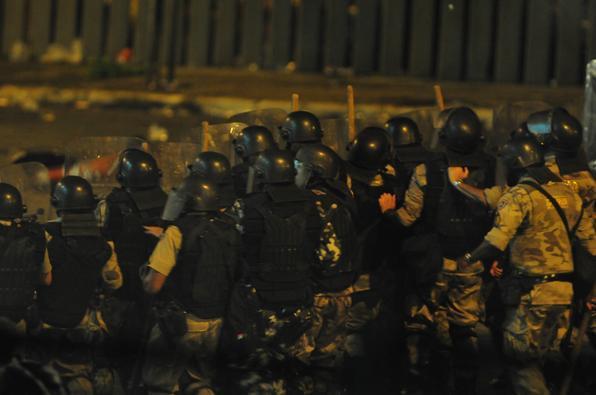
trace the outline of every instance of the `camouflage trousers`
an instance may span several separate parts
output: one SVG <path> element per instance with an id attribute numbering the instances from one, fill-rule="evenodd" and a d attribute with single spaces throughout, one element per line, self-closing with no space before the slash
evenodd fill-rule
<path id="1" fill-rule="evenodd" d="M 429 285 L 430 290 L 422 293 L 413 283 L 405 296 L 405 322 L 408 371 L 407 386 L 419 389 L 426 388 L 430 382 L 441 382 L 445 391 L 452 376 L 455 381 L 456 390 L 460 392 L 465 391 L 464 387 L 473 389 L 477 370 L 478 348 L 476 332 L 476 326 L 483 312 L 482 275 L 484 268 L 480 261 L 463 268 L 458 268 L 455 261 L 444 258 L 442 271 L 438 274 L 434 285 Z"/>
<path id="2" fill-rule="evenodd" d="M 190 313 L 186 313 L 187 333 L 178 338 L 168 338 L 157 324 L 152 328 L 147 349 L 147 356 L 143 369 L 142 376 L 143 382 L 149 394 L 173 394 L 192 386 L 194 393 L 202 395 L 214 394 L 211 387 L 215 371 L 215 364 L 216 352 L 222 326 L 222 319 L 202 319 Z M 180 382 L 183 377 L 189 383 L 186 388 L 181 388 Z"/>
<path id="3" fill-rule="evenodd" d="M 408 332 L 412 333 L 433 331 L 441 344 L 448 347 L 452 346 L 449 331 L 450 325 L 469 328 L 475 328 L 483 312 L 482 280 L 481 276 L 484 270 L 483 264 L 479 261 L 462 270 L 458 269 L 455 261 L 445 258 L 443 268 L 436 281 L 428 297 L 418 294 L 414 288 L 405 297 L 406 320 L 405 325 Z"/>
<path id="4" fill-rule="evenodd" d="M 70 395 L 86 395 L 94 393 L 93 377 L 94 369 L 94 349 L 105 339 L 105 332 L 101 325 L 101 316 L 96 310 L 90 310 L 76 328 L 64 329 L 55 327 L 42 322 L 39 332 L 39 339 L 42 346 L 40 352 L 41 356 L 60 376 Z"/>
<path id="5" fill-rule="evenodd" d="M 509 372 L 511 380 L 515 393 L 519 395 L 528 394 L 550 395 L 542 370 L 543 363 L 547 360 L 561 360 L 562 356 L 560 347 L 569 327 L 571 307 L 567 305 L 530 305 L 530 295 L 523 295 L 520 305 L 507 308 L 503 326 L 504 334 L 504 353 L 511 360 Z"/>
<path id="6" fill-rule="evenodd" d="M 312 307 L 306 306 L 287 308 L 271 309 L 262 303 L 255 288 L 248 284 L 240 284 L 234 289 L 226 323 L 226 334 L 232 337 L 224 341 L 226 353 L 232 359 L 231 364 L 236 375 L 235 381 L 238 387 L 229 392 L 234 393 L 263 394 L 283 394 L 288 392 L 311 393 L 313 385 L 311 379 L 304 374 L 315 346 L 312 326 L 315 314 Z"/>
<path id="7" fill-rule="evenodd" d="M 312 331 L 312 337 L 314 338 L 315 348 L 311 356 L 310 361 L 313 366 L 322 366 L 332 368 L 339 366 L 345 350 L 345 344 L 348 333 L 348 321 L 350 317 L 350 309 L 352 304 L 351 295 L 354 291 L 351 287 L 343 291 L 334 293 L 324 293 L 316 294 L 314 298 L 314 315 Z"/>

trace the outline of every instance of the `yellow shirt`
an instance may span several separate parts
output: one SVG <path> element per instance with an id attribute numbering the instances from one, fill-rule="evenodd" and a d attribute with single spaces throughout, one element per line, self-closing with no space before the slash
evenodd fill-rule
<path id="1" fill-rule="evenodd" d="M 148 266 L 152 269 L 165 276 L 169 275 L 176 264 L 178 254 L 181 248 L 182 242 L 182 235 L 179 228 L 172 225 L 167 228 L 165 232 L 161 235 L 160 239 L 149 259 Z"/>

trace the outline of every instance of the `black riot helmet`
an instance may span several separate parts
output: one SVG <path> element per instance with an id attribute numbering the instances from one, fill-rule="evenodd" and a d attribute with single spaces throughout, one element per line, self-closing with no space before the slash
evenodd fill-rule
<path id="1" fill-rule="evenodd" d="M 551 110 L 537 112 L 530 115 L 527 120 L 527 127 L 530 132 L 535 135 L 539 142 L 544 145 L 545 149 L 550 149 L 556 153 L 569 154 L 573 155 L 577 153 L 582 143 L 582 126 L 580 122 L 563 108 L 558 107 Z"/>
<path id="2" fill-rule="evenodd" d="M 301 165 L 310 169 L 314 175 L 324 179 L 336 179 L 339 175 L 341 165 L 339 156 L 330 148 L 322 144 L 311 144 L 302 146 L 296 155 L 295 160 L 301 163 Z"/>
<path id="3" fill-rule="evenodd" d="M 439 116 L 439 135 L 440 139 L 447 149 L 456 153 L 466 155 L 475 152 L 482 139 L 482 130 L 480 120 L 474 111 L 467 107 L 456 107 L 458 108 L 446 109 Z"/>
<path id="4" fill-rule="evenodd" d="M 254 125 L 244 128 L 233 140 L 233 144 L 236 154 L 245 161 L 249 158 L 269 149 L 274 149 L 278 147 L 271 132 L 267 127 Z"/>
<path id="5" fill-rule="evenodd" d="M 528 130 L 527 122 L 526 124 L 525 122 L 521 124 L 510 133 L 510 138 L 511 140 L 515 139 L 524 138 L 530 138 L 534 137 L 535 139 L 534 135 Z"/>
<path id="6" fill-rule="evenodd" d="M 217 183 L 228 181 L 231 176 L 231 165 L 227 157 L 223 154 L 211 151 L 205 151 L 207 152 L 202 152 L 197 155 L 192 163 L 188 166 L 190 173 L 210 180 Z"/>
<path id="7" fill-rule="evenodd" d="M 550 181 L 557 182 L 562 181 L 545 166 L 544 152 L 541 145 L 534 136 L 524 138 L 522 137 L 510 139 L 501 149 L 499 155 L 505 166 L 507 182 L 508 186 L 513 186 L 517 184 L 522 176 L 526 174 L 534 178 L 539 184 L 544 184 Z"/>
<path id="8" fill-rule="evenodd" d="M 56 184 L 50 201 L 57 211 L 94 211 L 97 205 L 97 201 L 93 193 L 92 187 L 88 181 L 81 177 L 75 176 L 66 176 Z"/>
<path id="9" fill-rule="evenodd" d="M 17 188 L 12 185 L 5 183 L 0 183 L 0 219 L 3 220 L 17 219 L 22 217 L 25 211 L 21 195 Z"/>
<path id="10" fill-rule="evenodd" d="M 312 113 L 304 111 L 296 111 L 287 115 L 287 116 L 281 127 L 279 128 L 283 139 L 289 144 L 298 143 L 308 143 L 321 142 L 323 135 L 319 119 Z"/>
<path id="11" fill-rule="evenodd" d="M 293 183 L 296 175 L 296 171 L 294 165 L 294 159 L 291 152 L 283 150 L 267 150 L 259 155 L 252 167 L 255 173 L 256 182 L 260 184 L 274 184 Z"/>
<path id="12" fill-rule="evenodd" d="M 350 145 L 348 155 L 348 161 L 353 165 L 360 168 L 370 170 L 381 170 L 388 164 L 391 159 L 391 146 L 389 136 L 385 130 L 377 127 L 367 127 L 361 131 Z"/>
<path id="13" fill-rule="evenodd" d="M 417 125 L 412 119 L 407 117 L 398 116 L 390 119 L 385 123 L 385 128 L 389 134 L 394 148 L 407 146 L 418 145 L 422 144 L 422 138 Z"/>
<path id="14" fill-rule="evenodd" d="M 136 149 L 126 149 L 121 153 L 120 158 L 118 172 L 116 177 L 118 182 L 125 188 L 136 189 L 144 189 L 158 187 L 162 173 L 158 167 L 157 162 L 152 155 L 144 151 Z"/>
<path id="15" fill-rule="evenodd" d="M 217 184 L 210 180 L 196 175 L 191 175 L 186 177 L 179 188 L 178 191 L 186 196 L 186 207 L 189 212 L 202 212 L 217 211 L 219 208 L 219 197 Z"/>
<path id="16" fill-rule="evenodd" d="M 162 214 L 162 219 L 166 221 L 176 221 L 183 213 L 202 212 L 216 212 L 220 207 L 219 194 L 219 190 L 216 183 L 208 179 L 195 174 L 190 174 L 184 179 L 180 185 L 170 191 L 169 195 Z"/>
<path id="17" fill-rule="evenodd" d="M 516 137 L 518 138 L 511 139 L 500 149 L 500 156 L 507 168 L 513 169 L 525 169 L 534 166 L 544 166 L 544 155 L 541 147 L 539 143 L 535 138 L 527 137 Z"/>
<path id="18" fill-rule="evenodd" d="M 336 180 L 339 176 L 341 165 L 339 156 L 330 148 L 322 144 L 308 144 L 301 147 L 298 151 L 295 158 L 295 164 L 297 172 L 296 179 L 296 185 L 304 189 L 310 180 L 314 177 L 326 180 Z"/>

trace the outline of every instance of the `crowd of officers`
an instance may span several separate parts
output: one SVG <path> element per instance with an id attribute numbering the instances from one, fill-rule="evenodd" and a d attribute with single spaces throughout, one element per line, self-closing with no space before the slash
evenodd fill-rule
<path id="1" fill-rule="evenodd" d="M 271 131 L 261 126 L 247 126 L 232 142 L 240 163 L 232 168 L 227 157 L 215 152 L 199 152 L 182 184 L 168 194 L 160 188 L 160 169 L 148 152 L 132 149 L 121 152 L 116 178 L 120 185 L 98 204 L 88 181 L 71 175 L 57 183 L 50 198 L 59 218 L 44 225 L 26 219 L 18 189 L 0 183 L 0 315 L 14 326 L 14 333 L 26 333 L 27 339 L 5 363 L 0 384 L 4 390 L 28 376 L 40 393 L 258 394 L 333 393 L 476 394 L 479 359 L 477 324 L 482 320 L 490 328 L 508 376 L 502 380 L 514 394 L 548 394 L 556 388 L 560 373 L 566 369 L 563 343 L 575 340 L 570 334 L 578 315 L 593 308 L 588 292 L 591 279 L 578 276 L 571 245 L 581 248 L 593 267 L 596 248 L 594 225 L 595 182 L 581 153 L 582 126 L 561 107 L 530 115 L 499 151 L 507 185 L 495 185 L 496 159 L 485 153 L 481 122 L 471 109 L 459 106 L 440 113 L 439 148 L 433 153 L 424 148 L 416 122 L 404 117 L 391 118 L 383 128 L 366 127 L 349 146 L 346 161 L 322 143 L 323 132 L 315 115 L 302 111 L 290 113 L 279 130 L 287 146 L 279 148 Z"/>

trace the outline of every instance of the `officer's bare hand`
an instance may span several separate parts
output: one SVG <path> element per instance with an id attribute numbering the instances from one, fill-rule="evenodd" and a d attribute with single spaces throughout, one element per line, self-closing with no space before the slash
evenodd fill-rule
<path id="1" fill-rule="evenodd" d="M 586 302 L 586 306 L 589 311 L 595 311 L 596 309 L 596 297 L 595 295 L 592 299 Z"/>
<path id="2" fill-rule="evenodd" d="M 163 233 L 163 228 L 156 226 L 144 226 L 145 232 L 145 233 L 153 236 L 157 238 L 160 238 Z"/>
<path id="3" fill-rule="evenodd" d="M 494 261 L 491 266 L 490 271 L 491 276 L 498 279 L 502 277 L 503 273 L 503 269 L 500 265 L 498 261 Z"/>
<path id="4" fill-rule="evenodd" d="M 448 172 L 449 178 L 451 183 L 464 180 L 468 178 L 469 174 L 469 169 L 466 167 L 462 167 L 456 166 L 454 167 L 450 167 L 448 168 Z"/>
<path id="5" fill-rule="evenodd" d="M 393 210 L 396 208 L 396 196 L 388 193 L 383 193 L 378 200 L 380 208 L 382 213 L 385 213 L 386 211 Z"/>

